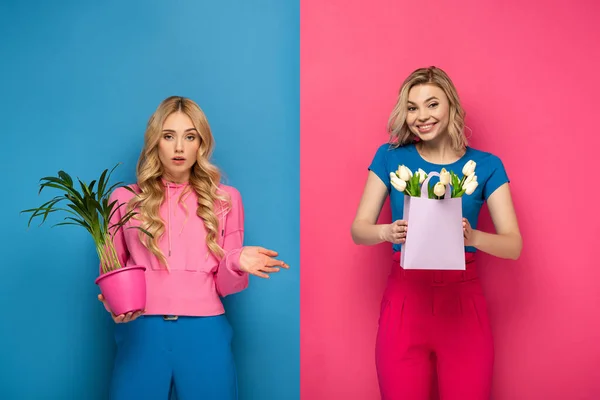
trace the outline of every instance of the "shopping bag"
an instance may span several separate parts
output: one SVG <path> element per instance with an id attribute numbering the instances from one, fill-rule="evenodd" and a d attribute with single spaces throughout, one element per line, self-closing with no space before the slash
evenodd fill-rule
<path id="1" fill-rule="evenodd" d="M 415 197 L 404 194 L 404 218 L 408 223 L 408 227 L 406 239 L 401 248 L 401 266 L 405 269 L 446 270 L 466 270 L 462 216 L 462 197 L 451 198 L 450 185 L 446 185 L 446 193 L 442 199 L 428 199 L 428 182 L 432 176 L 439 176 L 438 172 L 431 172 L 421 185 L 421 197 Z"/>

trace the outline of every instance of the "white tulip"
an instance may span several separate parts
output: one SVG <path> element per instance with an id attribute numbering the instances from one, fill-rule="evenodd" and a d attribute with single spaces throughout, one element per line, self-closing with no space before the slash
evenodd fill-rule
<path id="1" fill-rule="evenodd" d="M 436 196 L 440 197 L 444 195 L 446 191 L 446 189 L 445 185 L 440 182 L 439 182 L 437 183 L 436 183 L 433 189 L 433 191 Z"/>
<path id="2" fill-rule="evenodd" d="M 397 174 L 397 175 L 401 180 L 406 181 L 410 180 L 410 179 L 412 176 L 413 175 L 410 169 L 403 165 L 399 166 Z"/>
<path id="3" fill-rule="evenodd" d="M 447 185 L 450 183 L 451 177 L 449 172 L 444 168 L 443 167 L 440 173 L 440 183 L 444 184 L 442 185 Z"/>
<path id="4" fill-rule="evenodd" d="M 400 192 L 404 192 L 405 188 L 406 190 L 406 185 L 407 185 L 405 181 L 397 177 L 396 173 L 392 172 L 391 174 L 390 172 L 390 178 L 391 184 L 394 188 Z"/>
<path id="5" fill-rule="evenodd" d="M 465 180 L 462 186 L 463 189 L 470 183 L 474 181 L 477 181 L 477 175 L 473 174 L 471 175 L 469 175 Z"/>
<path id="6" fill-rule="evenodd" d="M 478 181 L 474 180 L 472 181 L 464 187 L 465 193 L 465 194 L 470 195 L 474 192 L 478 185 Z"/>
<path id="7" fill-rule="evenodd" d="M 417 173 L 419 176 L 419 183 L 422 184 L 425 180 L 427 176 L 426 172 L 420 168 L 419 168 L 417 172 Z"/>
<path id="8" fill-rule="evenodd" d="M 464 166 L 462 170 L 463 175 L 466 176 L 468 176 L 473 175 L 476 167 L 476 162 L 472 161 L 474 160 L 469 160 Z"/>

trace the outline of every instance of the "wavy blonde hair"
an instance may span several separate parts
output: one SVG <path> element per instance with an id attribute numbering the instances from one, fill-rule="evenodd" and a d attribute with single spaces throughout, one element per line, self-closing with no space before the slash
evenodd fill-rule
<path id="1" fill-rule="evenodd" d="M 221 193 L 219 186 L 221 175 L 219 169 L 210 162 L 214 146 L 214 141 L 208 121 L 202 109 L 192 100 L 184 97 L 172 96 L 162 101 L 147 123 L 144 140 L 144 145 L 137 164 L 137 181 L 140 191 L 129 203 L 129 208 L 138 208 L 137 219 L 141 221 L 140 226 L 152 234 L 153 239 L 140 232 L 140 238 L 145 246 L 168 268 L 168 264 L 166 258 L 159 248 L 158 241 L 165 231 L 165 224 L 159 214 L 159 209 L 165 198 L 165 190 L 161 178 L 164 172 L 163 166 L 159 159 L 158 145 L 162 137 L 163 124 L 169 115 L 176 112 L 182 112 L 190 118 L 200 137 L 200 144 L 196 157 L 196 161 L 191 170 L 189 185 L 180 197 L 179 202 L 191 189 L 197 194 L 198 204 L 196 215 L 202 219 L 207 232 L 206 241 L 209 251 L 219 259 L 224 256 L 224 252 L 217 242 L 219 231 L 219 216 L 227 212 L 231 206 L 229 197 Z M 215 212 L 218 206 L 219 215 Z"/>
<path id="2" fill-rule="evenodd" d="M 457 91 L 453 83 L 447 74 L 441 69 L 431 65 L 431 67 L 417 69 L 408 76 L 403 83 L 400 89 L 396 104 L 389 118 L 387 128 L 390 138 L 390 144 L 394 147 L 399 147 L 406 144 L 415 142 L 419 139 L 415 134 L 411 132 L 406 122 L 408 110 L 408 99 L 410 90 L 416 85 L 431 84 L 436 86 L 443 90 L 449 101 L 449 120 L 447 131 L 451 139 L 452 148 L 456 151 L 463 151 L 468 144 L 468 140 L 464 133 L 466 113 L 462 107 L 460 101 Z"/>

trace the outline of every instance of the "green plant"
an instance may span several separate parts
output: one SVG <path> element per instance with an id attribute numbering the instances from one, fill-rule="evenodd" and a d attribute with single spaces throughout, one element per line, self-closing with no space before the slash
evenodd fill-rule
<path id="1" fill-rule="evenodd" d="M 101 265 L 102 274 L 115 270 L 121 267 L 115 248 L 113 237 L 137 212 L 131 210 L 123 215 L 120 219 L 111 225 L 110 222 L 115 213 L 123 204 L 116 206 L 117 201 L 109 202 L 110 195 L 115 188 L 122 187 L 134 193 L 133 189 L 118 182 L 109 186 L 110 176 L 119 163 L 110 172 L 104 170 L 98 180 L 94 180 L 88 184 L 77 178 L 81 190 L 77 189 L 71 176 L 62 170 L 58 172 L 58 176 L 41 178 L 38 196 L 44 188 L 52 188 L 60 190 L 65 193 L 46 202 L 39 207 L 21 211 L 21 213 L 31 213 L 28 223 L 28 228 L 35 217 L 43 218 L 39 226 L 45 222 L 49 214 L 57 212 L 63 212 L 73 215 L 64 218 L 65 222 L 58 223 L 52 226 L 73 225 L 84 227 L 91 235 L 94 241 Z M 139 230 L 152 237 L 149 232 L 140 227 L 131 227 Z M 57 206 L 62 202 L 66 202 L 67 208 Z"/>

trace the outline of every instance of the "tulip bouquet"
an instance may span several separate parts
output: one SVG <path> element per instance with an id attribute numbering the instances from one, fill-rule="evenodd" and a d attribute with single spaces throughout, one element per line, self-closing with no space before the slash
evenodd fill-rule
<path id="1" fill-rule="evenodd" d="M 471 195 L 478 186 L 477 177 L 475 173 L 476 162 L 470 160 L 463 166 L 462 173 L 462 179 L 452 171 L 448 171 L 443 167 L 439 174 L 439 181 L 433 186 L 427 182 L 428 198 L 433 199 L 439 199 L 443 198 L 447 188 L 447 185 L 451 185 L 451 198 L 455 198 L 462 197 L 464 194 Z M 416 197 L 420 197 L 423 184 L 429 175 L 420 168 L 414 173 L 404 165 L 400 165 L 396 171 L 390 173 L 391 185 L 397 190 L 409 196 Z"/>

